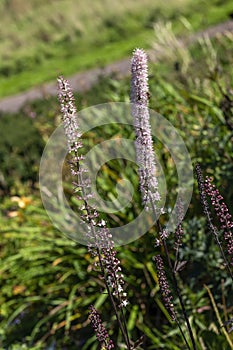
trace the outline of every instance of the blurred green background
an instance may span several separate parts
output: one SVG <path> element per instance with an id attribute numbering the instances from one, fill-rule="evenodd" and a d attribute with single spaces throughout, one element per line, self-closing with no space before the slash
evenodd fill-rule
<path id="1" fill-rule="evenodd" d="M 156 0 L 132 1 L 73 1 L 63 0 L 45 1 L 1 0 L 0 5 L 0 98 L 22 92 L 39 84 L 55 80 L 58 74 L 70 75 L 90 68 L 101 67 L 118 59 L 129 57 L 136 46 L 151 49 L 155 55 L 159 54 L 156 63 L 150 62 L 149 68 L 150 82 L 150 107 L 168 119 L 179 131 L 185 142 L 193 163 L 199 162 L 205 174 L 212 175 L 232 213 L 233 187 L 232 181 L 233 167 L 233 90 L 233 32 L 217 33 L 211 39 L 205 38 L 196 41 L 186 46 L 179 43 L 178 37 L 187 37 L 210 26 L 230 20 L 233 13 L 233 1 L 185 0 L 164 2 Z M 40 197 L 38 179 L 39 162 L 45 145 L 54 129 L 60 124 L 61 118 L 57 98 L 47 96 L 42 100 L 37 100 L 26 104 L 15 114 L 0 113 L 0 191 L 1 195 L 0 232 L 0 349 L 99 349 L 88 319 L 88 307 L 92 302 L 98 308 L 118 348 L 124 349 L 118 327 L 106 295 L 101 292 L 102 284 L 92 266 L 92 260 L 86 248 L 71 241 L 54 228 L 43 208 Z M 185 235 L 180 257 L 188 262 L 187 267 L 180 273 L 179 282 L 199 349 L 229 349 L 229 345 L 223 333 L 204 284 L 211 288 L 222 322 L 233 316 L 232 284 L 224 268 L 223 261 L 209 232 L 201 211 L 197 187 L 195 183 L 193 198 L 184 223 Z M 146 334 L 143 349 L 183 349 L 184 345 L 178 329 L 171 321 L 161 301 L 156 270 L 151 258 L 157 253 L 153 245 L 157 230 L 152 230 L 133 244 L 119 248 L 119 254 L 126 278 L 130 304 L 126 312 L 130 335 L 135 341 L 142 333 Z M 122 225 L 132 220 L 141 210 L 140 195 L 138 191 L 137 167 L 124 160 L 114 160 L 105 164 L 98 179 L 98 185 L 101 195 L 108 200 L 116 196 L 116 184 L 123 176 L 129 179 L 135 189 L 134 200 L 131 206 L 113 215 L 105 215 L 111 227 Z M 130 76 L 117 80 L 113 74 L 107 77 L 102 76 L 90 90 L 77 96 L 78 109 L 110 101 L 129 101 Z M 167 185 L 172 199 L 176 197 L 177 174 L 171 156 L 158 140 L 154 139 L 155 150 L 166 176 Z M 115 137 L 134 138 L 133 130 L 109 125 L 105 129 L 99 128 L 85 135 L 84 142 L 90 147 L 108 138 Z M 65 192 L 72 206 L 76 203 L 72 190 L 69 174 L 64 172 Z M 172 253 L 173 241 L 172 236 L 168 243 Z"/>
<path id="2" fill-rule="evenodd" d="M 66 75 L 95 66 L 102 66 L 117 59 L 128 56 L 132 49 L 139 46 L 146 48 L 150 47 L 153 36 L 153 25 L 157 20 L 173 21 L 175 33 L 182 33 L 183 28 L 182 21 L 183 17 L 191 23 L 193 31 L 208 27 L 208 26 L 228 19 L 233 10 L 231 0 L 209 0 L 204 1 L 182 0 L 171 0 L 167 3 L 161 0 L 152 1 L 148 0 L 140 1 L 107 0 L 83 1 L 67 0 L 49 1 L 1 0 L 0 5 L 1 22 L 0 35 L 0 97 L 19 92 L 42 82 L 54 80 L 61 72 Z"/>

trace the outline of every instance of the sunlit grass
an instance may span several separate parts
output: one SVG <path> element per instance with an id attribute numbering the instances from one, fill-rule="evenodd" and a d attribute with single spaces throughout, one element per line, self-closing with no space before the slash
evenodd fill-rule
<path id="1" fill-rule="evenodd" d="M 229 0 L 200 0 L 196 1 L 190 0 L 169 1 L 169 4 L 160 0 L 133 1 L 113 0 L 103 0 L 79 2 L 72 0 L 50 1 L 29 1 L 21 0 L 15 1 L 0 2 L 1 21 L 0 36 L 0 97 L 18 93 L 31 87 L 52 80 L 60 73 L 68 75 L 94 67 L 100 67 L 115 60 L 128 56 L 134 47 L 149 47 L 153 39 L 153 23 L 161 19 L 166 21 L 170 20 L 173 24 L 174 31 L 182 35 L 184 27 L 180 19 L 186 17 L 195 31 L 228 18 L 233 9 L 233 3 Z"/>
<path id="2" fill-rule="evenodd" d="M 33 71 L 25 69 L 25 70 L 16 75 L 11 76 L 6 79 L 0 79 L 0 95 L 4 96 L 16 93 L 19 91 L 24 91 L 30 86 L 38 85 L 46 81 L 54 81 L 58 75 L 62 73 L 63 75 L 67 76 L 75 72 L 82 71 L 91 68 L 96 67 L 100 68 L 107 64 L 123 57 L 129 56 L 133 49 L 137 46 L 142 46 L 146 48 L 150 46 L 150 43 L 153 38 L 153 33 L 151 30 L 147 30 L 132 37 L 127 41 L 123 40 L 119 42 L 107 44 L 94 50 L 91 55 L 89 51 L 84 50 L 72 56 L 68 58 L 63 56 L 58 55 L 49 60 L 44 61 L 41 65 L 35 67 Z"/>

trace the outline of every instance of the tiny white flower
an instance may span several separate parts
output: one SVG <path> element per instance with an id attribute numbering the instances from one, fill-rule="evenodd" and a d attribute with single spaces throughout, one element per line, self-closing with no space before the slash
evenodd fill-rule
<path id="1" fill-rule="evenodd" d="M 120 294 L 123 290 L 122 286 L 120 284 L 118 287 L 118 291 Z"/>
<path id="2" fill-rule="evenodd" d="M 121 304 L 122 307 L 126 307 L 129 303 L 128 300 L 123 300 Z"/>

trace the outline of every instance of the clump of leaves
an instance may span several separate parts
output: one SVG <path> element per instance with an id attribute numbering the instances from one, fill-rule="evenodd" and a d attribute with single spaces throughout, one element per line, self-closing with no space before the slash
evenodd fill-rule
<path id="1" fill-rule="evenodd" d="M 21 115 L 5 115 L 0 117 L 0 161 L 1 165 L 0 176 L 0 193 L 9 193 L 11 188 L 17 189 L 17 185 L 21 182 L 28 182 L 32 187 L 37 180 L 37 176 L 39 164 L 39 160 L 42 154 L 44 146 L 44 143 L 42 138 L 35 126 L 32 119 L 20 114 Z"/>

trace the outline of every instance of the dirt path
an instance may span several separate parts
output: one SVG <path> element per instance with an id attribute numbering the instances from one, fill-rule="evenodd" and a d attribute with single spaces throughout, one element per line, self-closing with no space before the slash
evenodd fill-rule
<path id="1" fill-rule="evenodd" d="M 110 64 L 103 68 L 97 68 L 93 69 L 83 72 L 78 73 L 68 78 L 72 87 L 74 91 L 81 92 L 85 92 L 98 81 L 99 77 L 105 75 L 105 76 L 109 75 L 114 72 L 119 78 L 128 75 L 130 71 L 130 60 L 131 59 L 127 58 Z M 0 112 L 17 112 L 26 102 L 31 101 L 37 99 L 42 99 L 46 96 L 51 95 L 57 95 L 57 89 L 56 82 L 52 83 L 47 83 L 43 85 L 35 87 L 29 90 L 16 95 L 11 96 L 0 100 Z M 233 20 L 232 20 L 210 27 L 205 30 L 199 32 L 189 37 L 189 39 L 184 41 L 186 45 L 197 40 L 201 37 L 206 36 L 213 37 L 218 34 L 222 34 L 226 32 L 233 32 Z M 155 55 L 151 55 L 151 60 L 152 58 Z M 150 55 L 152 52 L 148 52 L 150 57 Z"/>

